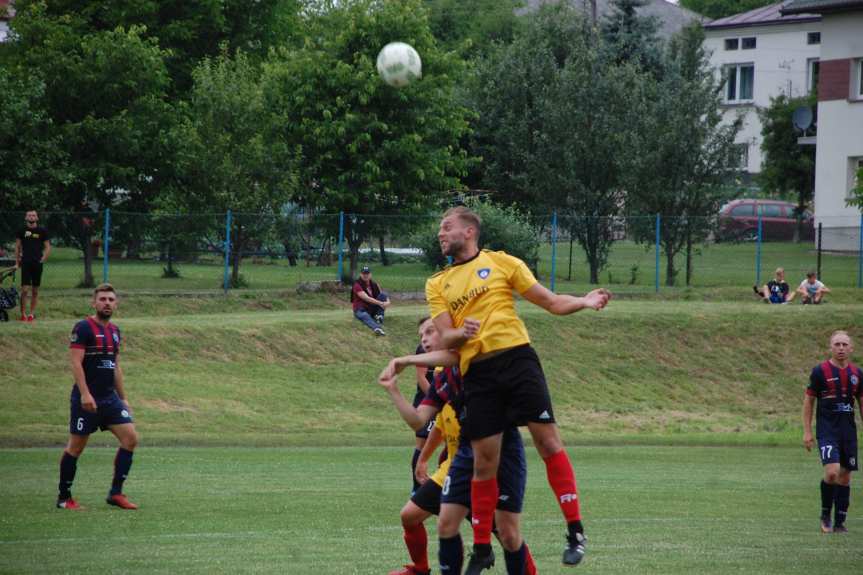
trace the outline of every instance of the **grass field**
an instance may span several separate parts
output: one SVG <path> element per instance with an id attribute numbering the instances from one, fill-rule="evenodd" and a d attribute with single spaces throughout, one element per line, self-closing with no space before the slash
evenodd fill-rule
<path id="1" fill-rule="evenodd" d="M 116 258 L 110 261 L 109 280 L 126 289 L 173 292 L 216 291 L 222 287 L 223 263 L 215 257 L 196 264 L 178 264 L 181 278 L 166 279 L 162 277 L 163 263 L 150 260 L 127 260 Z M 723 243 L 700 246 L 693 257 L 693 288 L 729 288 L 744 291 L 755 282 L 756 246 L 752 243 Z M 599 282 L 620 291 L 642 294 L 653 293 L 655 277 L 655 253 L 652 247 L 621 240 L 614 244 L 609 255 L 609 265 L 601 274 Z M 337 279 L 337 266 L 307 266 L 302 262 L 293 268 L 283 259 L 245 258 L 239 270 L 251 289 L 293 289 L 298 283 Z M 764 242 L 761 256 L 761 282 L 771 279 L 776 266 L 785 266 L 789 283 L 795 285 L 804 279 L 806 271 L 816 268 L 817 256 L 811 243 Z M 43 283 L 47 291 L 74 289 L 84 274 L 79 251 L 68 248 L 56 248 L 46 269 Z M 376 279 L 388 290 L 421 292 L 430 270 L 421 263 L 402 263 L 386 266 L 371 261 Z M 584 291 L 588 288 L 589 273 L 584 253 L 577 244 L 573 248 L 571 274 L 569 267 L 569 244 L 562 242 L 557 245 L 556 289 Z M 830 286 L 856 290 L 859 260 L 856 254 L 822 254 L 822 279 Z M 680 255 L 677 263 L 680 274 L 675 288 L 666 287 L 665 258 L 660 261 L 661 290 L 673 296 L 685 291 L 684 260 Z M 544 244 L 540 252 L 539 275 L 546 284 L 551 280 L 552 245 Z M 104 277 L 101 257 L 94 262 L 94 276 L 100 280 Z"/>
<path id="2" fill-rule="evenodd" d="M 267 449 L 229 448 L 140 448 L 126 490 L 142 506 L 138 512 L 122 512 L 102 503 L 110 476 L 113 450 L 92 449 L 81 459 L 75 494 L 87 508 L 79 513 L 53 509 L 59 449 L 0 450 L 0 495 L 4 504 L 0 522 L 0 573 L 221 573 L 358 574 L 378 575 L 407 562 L 397 514 L 407 495 L 409 448 L 368 447 Z M 522 528 L 542 574 L 584 573 L 627 574 L 795 574 L 818 575 L 854 573 L 863 558 L 863 520 L 852 509 L 862 496 L 854 489 L 848 535 L 823 535 L 818 532 L 818 486 L 820 471 L 816 456 L 797 448 L 640 447 L 584 447 L 571 449 L 578 475 L 589 538 L 589 555 L 577 570 L 559 566 L 563 526 L 537 456 L 529 449 L 529 480 Z M 428 526 L 433 563 L 438 547 L 432 522 Z M 490 573 L 505 573 L 501 555 L 499 563 Z M 463 526 L 463 537 L 470 544 L 469 527 Z"/>

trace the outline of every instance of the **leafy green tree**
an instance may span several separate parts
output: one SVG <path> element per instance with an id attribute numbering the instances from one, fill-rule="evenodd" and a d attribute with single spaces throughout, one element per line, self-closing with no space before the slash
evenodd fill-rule
<path id="1" fill-rule="evenodd" d="M 740 128 L 740 121 L 724 124 L 720 106 L 722 84 L 710 66 L 708 57 L 702 46 L 703 32 L 699 26 L 689 26 L 674 38 L 663 54 L 663 72 L 660 78 L 653 80 L 648 98 L 649 108 L 642 114 L 632 143 L 640 152 L 630 158 L 627 206 L 635 214 L 662 214 L 660 245 L 666 257 L 666 284 L 673 287 L 678 271 L 674 259 L 682 249 L 686 254 L 686 284 L 691 282 L 693 244 L 709 235 L 713 221 L 705 216 L 715 214 L 728 197 L 724 183 L 733 172 L 738 160 L 734 139 Z M 635 227 L 637 238 L 647 242 L 653 241 L 653 227 L 648 225 Z"/>
<path id="2" fill-rule="evenodd" d="M 635 152 L 629 143 L 631 119 L 642 107 L 643 76 L 634 65 L 614 61 L 611 51 L 602 47 L 601 38 L 578 11 L 566 4 L 542 8 L 530 16 L 523 32 L 519 33 L 511 45 L 502 47 L 480 66 L 474 96 L 478 119 L 475 130 L 477 149 L 484 159 L 484 187 L 496 190 L 501 201 L 546 215 L 555 207 L 561 212 L 563 224 L 584 250 L 590 266 L 590 281 L 596 284 L 614 238 L 611 223 L 624 205 L 622 170 L 625 158 Z"/>
<path id="3" fill-rule="evenodd" d="M 531 223 L 529 216 L 513 206 L 503 206 L 487 201 L 470 200 L 465 203 L 478 213 L 482 220 L 482 233 L 480 239 L 480 248 L 496 251 L 504 251 L 523 260 L 535 271 L 538 265 L 540 241 L 535 228 Z M 439 221 L 433 221 L 426 225 L 421 232 L 415 235 L 415 243 L 422 249 L 425 262 L 432 269 L 441 269 L 448 261 L 442 253 L 437 237 Z"/>
<path id="4" fill-rule="evenodd" d="M 284 111 L 277 122 L 285 140 L 301 150 L 300 185 L 294 199 L 304 207 L 320 212 L 336 213 L 341 211 L 358 216 L 346 219 L 345 235 L 350 253 L 350 277 L 354 276 L 360 246 L 365 240 L 386 233 L 386 219 L 361 217 L 367 214 L 407 214 L 428 212 L 444 191 L 457 187 L 469 161 L 459 142 L 468 131 L 467 112 L 454 98 L 455 78 L 464 66 L 454 54 L 441 51 L 431 33 L 422 1 L 384 2 L 372 0 L 325 1 L 307 16 L 303 46 L 278 52 L 264 64 L 264 86 L 276 109 Z M 375 69 L 376 54 L 387 42 L 402 40 L 415 47 L 423 59 L 423 78 L 400 90 L 382 83 Z"/>
<path id="5" fill-rule="evenodd" d="M 679 4 L 685 8 L 712 19 L 717 19 L 745 12 L 774 3 L 774 0 L 680 0 Z"/>
<path id="6" fill-rule="evenodd" d="M 495 44 L 511 42 L 523 20 L 516 12 L 527 4 L 524 0 L 423 0 L 428 11 L 431 30 L 440 45 L 446 49 L 457 50 L 469 56 L 485 53 Z"/>
<path id="7" fill-rule="evenodd" d="M 660 24 L 657 16 L 640 16 L 636 10 L 649 4 L 649 0 L 610 0 L 611 10 L 601 20 L 600 28 L 604 43 L 611 52 L 613 60 L 619 63 L 628 62 L 636 64 L 646 70 L 656 73 L 660 67 L 659 56 L 661 52 L 661 44 L 658 34 Z"/>
<path id="8" fill-rule="evenodd" d="M 762 139 L 761 149 L 764 154 L 762 170 L 757 176 L 757 181 L 765 191 L 775 196 L 794 198 L 797 205 L 795 212 L 798 224 L 795 230 L 794 241 L 799 241 L 802 223 L 802 217 L 814 195 L 815 162 L 816 146 L 798 144 L 798 138 L 801 134 L 794 128 L 792 121 L 793 112 L 799 107 L 807 106 L 813 109 L 818 105 L 815 95 L 796 98 L 790 98 L 783 94 L 771 99 L 769 107 L 757 110 L 762 123 Z"/>
<path id="9" fill-rule="evenodd" d="M 295 189 L 296 175 L 295 170 L 296 150 L 288 145 L 274 127 L 276 115 L 264 91 L 259 69 L 239 50 L 234 56 L 224 54 L 214 59 L 205 59 L 193 72 L 194 82 L 187 116 L 178 127 L 177 140 L 181 142 L 177 163 L 180 183 L 172 194 L 163 200 L 162 208 L 166 211 L 235 213 L 232 230 L 232 285 L 239 286 L 242 282 L 239 271 L 243 252 L 254 246 L 268 233 Z M 213 219 L 210 223 L 218 225 L 224 221 Z M 220 227 L 208 231 L 220 233 Z"/>
<path id="10" fill-rule="evenodd" d="M 77 27 L 73 17 L 51 15 L 45 3 L 23 2 L 13 22 L 16 37 L 3 61 L 19 75 L 29 74 L 44 82 L 44 109 L 67 166 L 61 183 L 55 182 L 53 192 L 56 207 L 69 210 L 110 206 L 128 198 L 152 192 L 167 161 L 163 152 L 163 134 L 170 129 L 171 108 L 166 98 L 169 79 L 164 60 L 166 53 L 160 49 L 155 40 L 143 37 L 144 30 L 136 27 L 87 32 Z M 70 233 L 68 239 L 84 252 L 84 286 L 93 284 L 91 239 L 85 232 L 93 227 L 75 225 L 63 229 L 79 229 L 80 233 Z"/>

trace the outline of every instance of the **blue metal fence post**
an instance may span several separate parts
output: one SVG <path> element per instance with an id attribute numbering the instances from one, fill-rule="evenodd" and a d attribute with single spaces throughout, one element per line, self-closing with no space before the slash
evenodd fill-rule
<path id="1" fill-rule="evenodd" d="M 557 243 L 558 220 L 556 211 L 554 211 L 552 219 L 552 236 L 551 234 L 552 247 L 551 276 L 550 287 L 551 291 L 555 291 L 556 279 L 556 265 Z"/>
<path id="2" fill-rule="evenodd" d="M 656 213 L 655 230 L 655 290 L 658 294 L 660 287 L 660 242 L 661 220 L 661 215 Z"/>
<path id="3" fill-rule="evenodd" d="M 341 282 L 343 278 L 343 266 L 344 264 L 343 259 L 344 225 L 345 221 L 344 212 L 340 210 L 339 215 L 339 226 L 338 249 L 338 274 L 337 281 Z"/>
<path id="4" fill-rule="evenodd" d="M 863 287 L 863 213 L 861 213 L 859 232 L 858 262 L 858 274 L 857 287 L 859 288 Z"/>
<path id="5" fill-rule="evenodd" d="M 761 210 L 759 205 L 759 210 L 757 224 L 757 232 L 756 255 L 756 275 L 755 286 L 761 286 L 760 276 L 761 266 L 761 255 L 763 232 L 763 223 Z"/>
<path id="6" fill-rule="evenodd" d="M 103 283 L 108 283 L 109 279 L 109 255 L 110 233 L 110 208 L 105 208 L 105 219 L 103 235 Z"/>
<path id="7" fill-rule="evenodd" d="M 231 242 L 232 212 L 229 208 L 226 215 L 226 235 L 224 247 L 225 256 L 224 263 L 223 289 L 225 294 L 227 294 L 229 289 L 229 268 L 230 264 Z"/>

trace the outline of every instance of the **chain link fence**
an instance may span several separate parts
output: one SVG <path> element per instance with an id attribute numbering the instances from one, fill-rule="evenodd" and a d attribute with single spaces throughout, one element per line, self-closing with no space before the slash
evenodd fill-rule
<path id="1" fill-rule="evenodd" d="M 426 279 L 444 260 L 434 250 L 439 215 L 363 214 L 327 214 L 290 211 L 280 214 L 215 213 L 205 214 L 143 214 L 110 210 L 40 213 L 39 224 L 48 230 L 53 248 L 43 276 L 43 287 L 50 290 L 72 289 L 109 280 L 124 291 L 185 292 L 244 289 L 319 289 L 321 285 L 351 281 L 363 266 L 371 266 L 375 279 L 389 291 L 422 293 Z M 538 245 L 536 261 L 528 262 L 543 283 L 558 291 L 582 291 L 597 283 L 620 292 L 647 293 L 688 286 L 696 288 L 748 288 L 768 282 L 777 267 L 783 267 L 792 286 L 812 270 L 830 287 L 863 288 L 862 218 L 850 217 L 798 221 L 767 216 L 676 218 L 661 215 L 597 218 L 554 213 L 529 219 Z M 14 265 L 16 234 L 24 228 L 24 212 L 0 212 L 0 269 Z"/>

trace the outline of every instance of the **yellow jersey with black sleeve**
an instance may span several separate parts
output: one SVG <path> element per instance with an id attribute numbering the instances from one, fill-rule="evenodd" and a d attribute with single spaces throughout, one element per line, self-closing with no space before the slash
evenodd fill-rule
<path id="1" fill-rule="evenodd" d="M 433 482 L 442 487 L 452 461 L 458 449 L 460 433 L 460 426 L 457 415 L 450 403 L 447 403 L 437 415 L 435 421 L 435 427 L 441 431 L 445 440 L 447 453 L 446 460 L 440 464 L 435 472 L 430 478 Z"/>
<path id="2" fill-rule="evenodd" d="M 461 375 L 466 375 L 471 359 L 477 355 L 530 343 L 526 327 L 516 313 L 513 290 L 523 293 L 538 282 L 524 261 L 500 251 L 481 250 L 476 256 L 464 262 L 451 265 L 428 279 L 426 283 L 426 295 L 432 319 L 444 312 L 450 312 L 454 327 L 461 327 L 466 317 L 481 321 L 479 332 L 459 349 Z"/>

